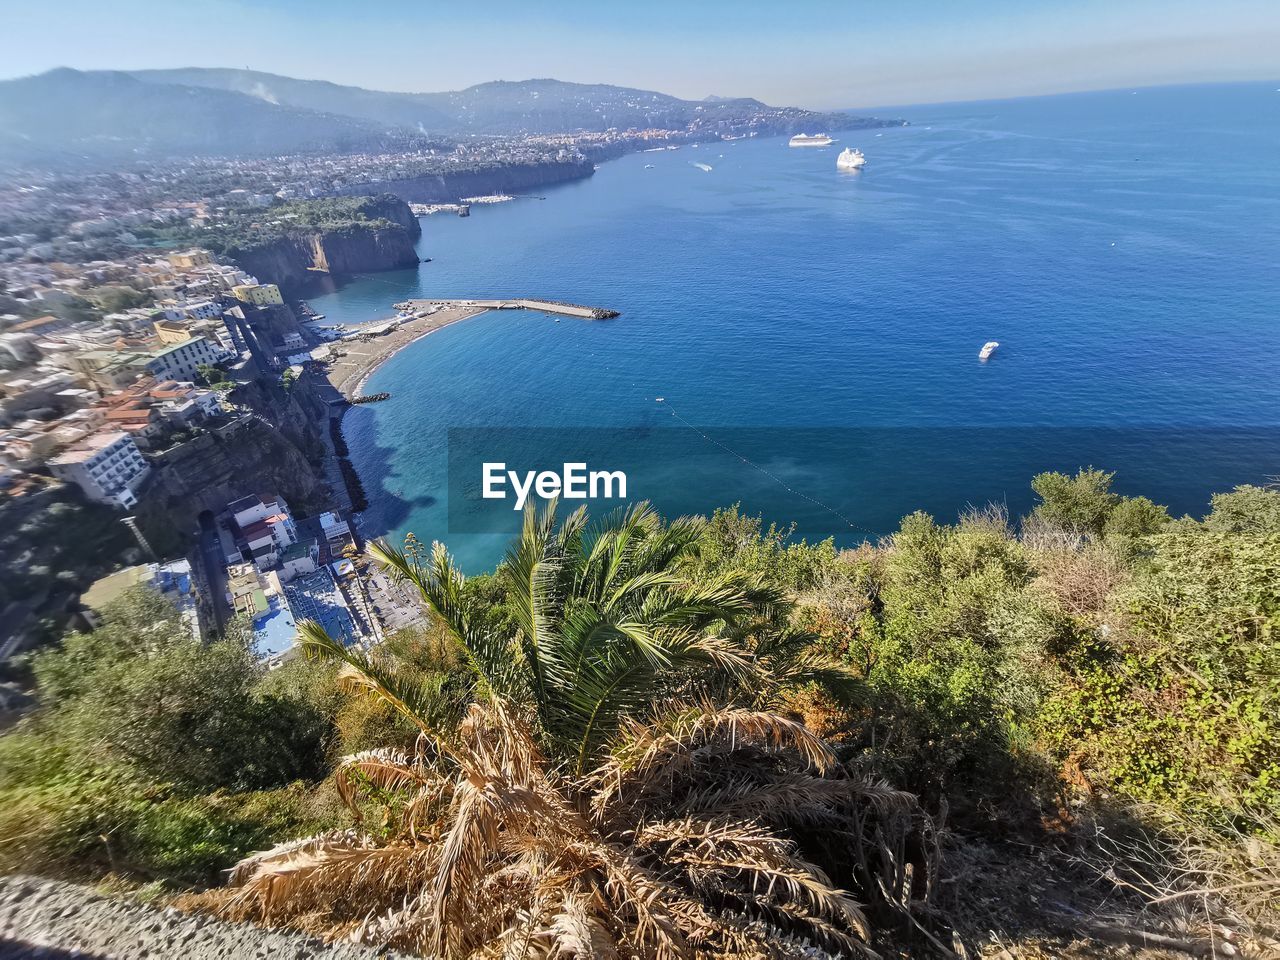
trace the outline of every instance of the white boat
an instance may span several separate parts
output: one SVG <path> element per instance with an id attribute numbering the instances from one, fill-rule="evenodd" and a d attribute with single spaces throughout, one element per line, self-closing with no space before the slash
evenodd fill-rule
<path id="1" fill-rule="evenodd" d="M 711 165 L 705 163 L 697 162 L 691 162 L 691 165 L 705 172 L 712 172 L 713 168 Z"/>
<path id="2" fill-rule="evenodd" d="M 1000 345 L 998 341 L 989 341 L 984 344 L 979 354 L 980 359 L 985 360 L 989 358 L 992 354 Z"/>
<path id="3" fill-rule="evenodd" d="M 858 169 L 864 166 L 866 162 L 865 156 L 859 149 L 853 148 L 846 148 L 838 155 L 836 163 L 837 169 L 846 170 L 851 170 Z"/>
<path id="4" fill-rule="evenodd" d="M 829 145 L 834 141 L 827 134 L 823 133 L 812 135 L 801 133 L 790 138 L 789 146 L 794 147 L 819 146 L 820 147 Z"/>

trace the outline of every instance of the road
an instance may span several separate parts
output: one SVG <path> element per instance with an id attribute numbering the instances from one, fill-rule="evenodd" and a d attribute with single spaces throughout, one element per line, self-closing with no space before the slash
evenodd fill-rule
<path id="1" fill-rule="evenodd" d="M 226 623 L 228 610 L 225 599 L 227 587 L 226 574 L 221 546 L 214 521 L 209 516 L 202 516 L 200 523 L 199 550 L 210 592 L 209 605 L 212 614 L 214 631 L 221 636 Z"/>

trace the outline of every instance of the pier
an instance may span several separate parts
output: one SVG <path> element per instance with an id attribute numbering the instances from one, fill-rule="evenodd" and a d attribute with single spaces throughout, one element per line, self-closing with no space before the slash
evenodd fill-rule
<path id="1" fill-rule="evenodd" d="M 501 310 L 524 309 L 579 318 L 596 320 L 609 319 L 619 316 L 618 311 L 557 301 L 522 298 L 506 299 L 487 299 L 439 300 L 415 299 L 396 304 L 395 308 L 407 313 L 415 313 L 432 308 L 471 308 Z"/>

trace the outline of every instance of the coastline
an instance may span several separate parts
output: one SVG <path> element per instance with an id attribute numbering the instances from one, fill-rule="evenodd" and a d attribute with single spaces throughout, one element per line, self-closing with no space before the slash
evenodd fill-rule
<path id="1" fill-rule="evenodd" d="M 326 375 L 331 385 L 343 396 L 359 394 L 369 377 L 383 364 L 401 350 L 420 339 L 453 323 L 487 312 L 487 307 L 459 306 L 442 310 L 430 316 L 406 321 L 389 334 L 369 343 L 355 341 L 342 344 L 344 355 L 340 359 L 329 362 Z"/>

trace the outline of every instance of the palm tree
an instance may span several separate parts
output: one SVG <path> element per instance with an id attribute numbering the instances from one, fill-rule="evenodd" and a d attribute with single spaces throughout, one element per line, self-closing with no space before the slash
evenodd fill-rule
<path id="1" fill-rule="evenodd" d="M 303 629 L 308 653 L 342 661 L 342 682 L 395 707 L 422 732 L 413 751 L 375 750 L 347 757 L 335 772 L 339 791 L 357 820 L 354 828 L 281 846 L 241 862 L 216 902 L 229 917 L 298 924 L 323 933 L 454 957 L 485 955 L 678 957 L 790 955 L 801 937 L 843 952 L 869 954 L 870 927 L 861 909 L 836 881 L 899 910 L 928 893 L 937 852 L 930 825 L 914 797 L 850 776 L 825 742 L 797 722 L 760 707 L 782 684 L 840 672 L 802 649 L 797 633 L 771 633 L 784 599 L 759 584 L 723 579 L 692 583 L 679 573 L 697 545 L 702 523 L 684 518 L 665 525 L 647 505 L 635 506 L 590 528 L 581 509 L 556 526 L 554 506 L 525 514 L 523 531 L 500 568 L 510 622 L 500 623 L 467 605 L 462 577 L 440 544 L 427 554 L 411 540 L 403 553 L 378 544 L 371 552 L 399 579 L 413 584 L 460 643 L 474 678 L 465 707 L 438 687 L 410 684 L 383 658 L 345 649 L 312 623 Z M 372 800 L 381 806 L 387 829 L 368 827 L 361 817 Z"/>

